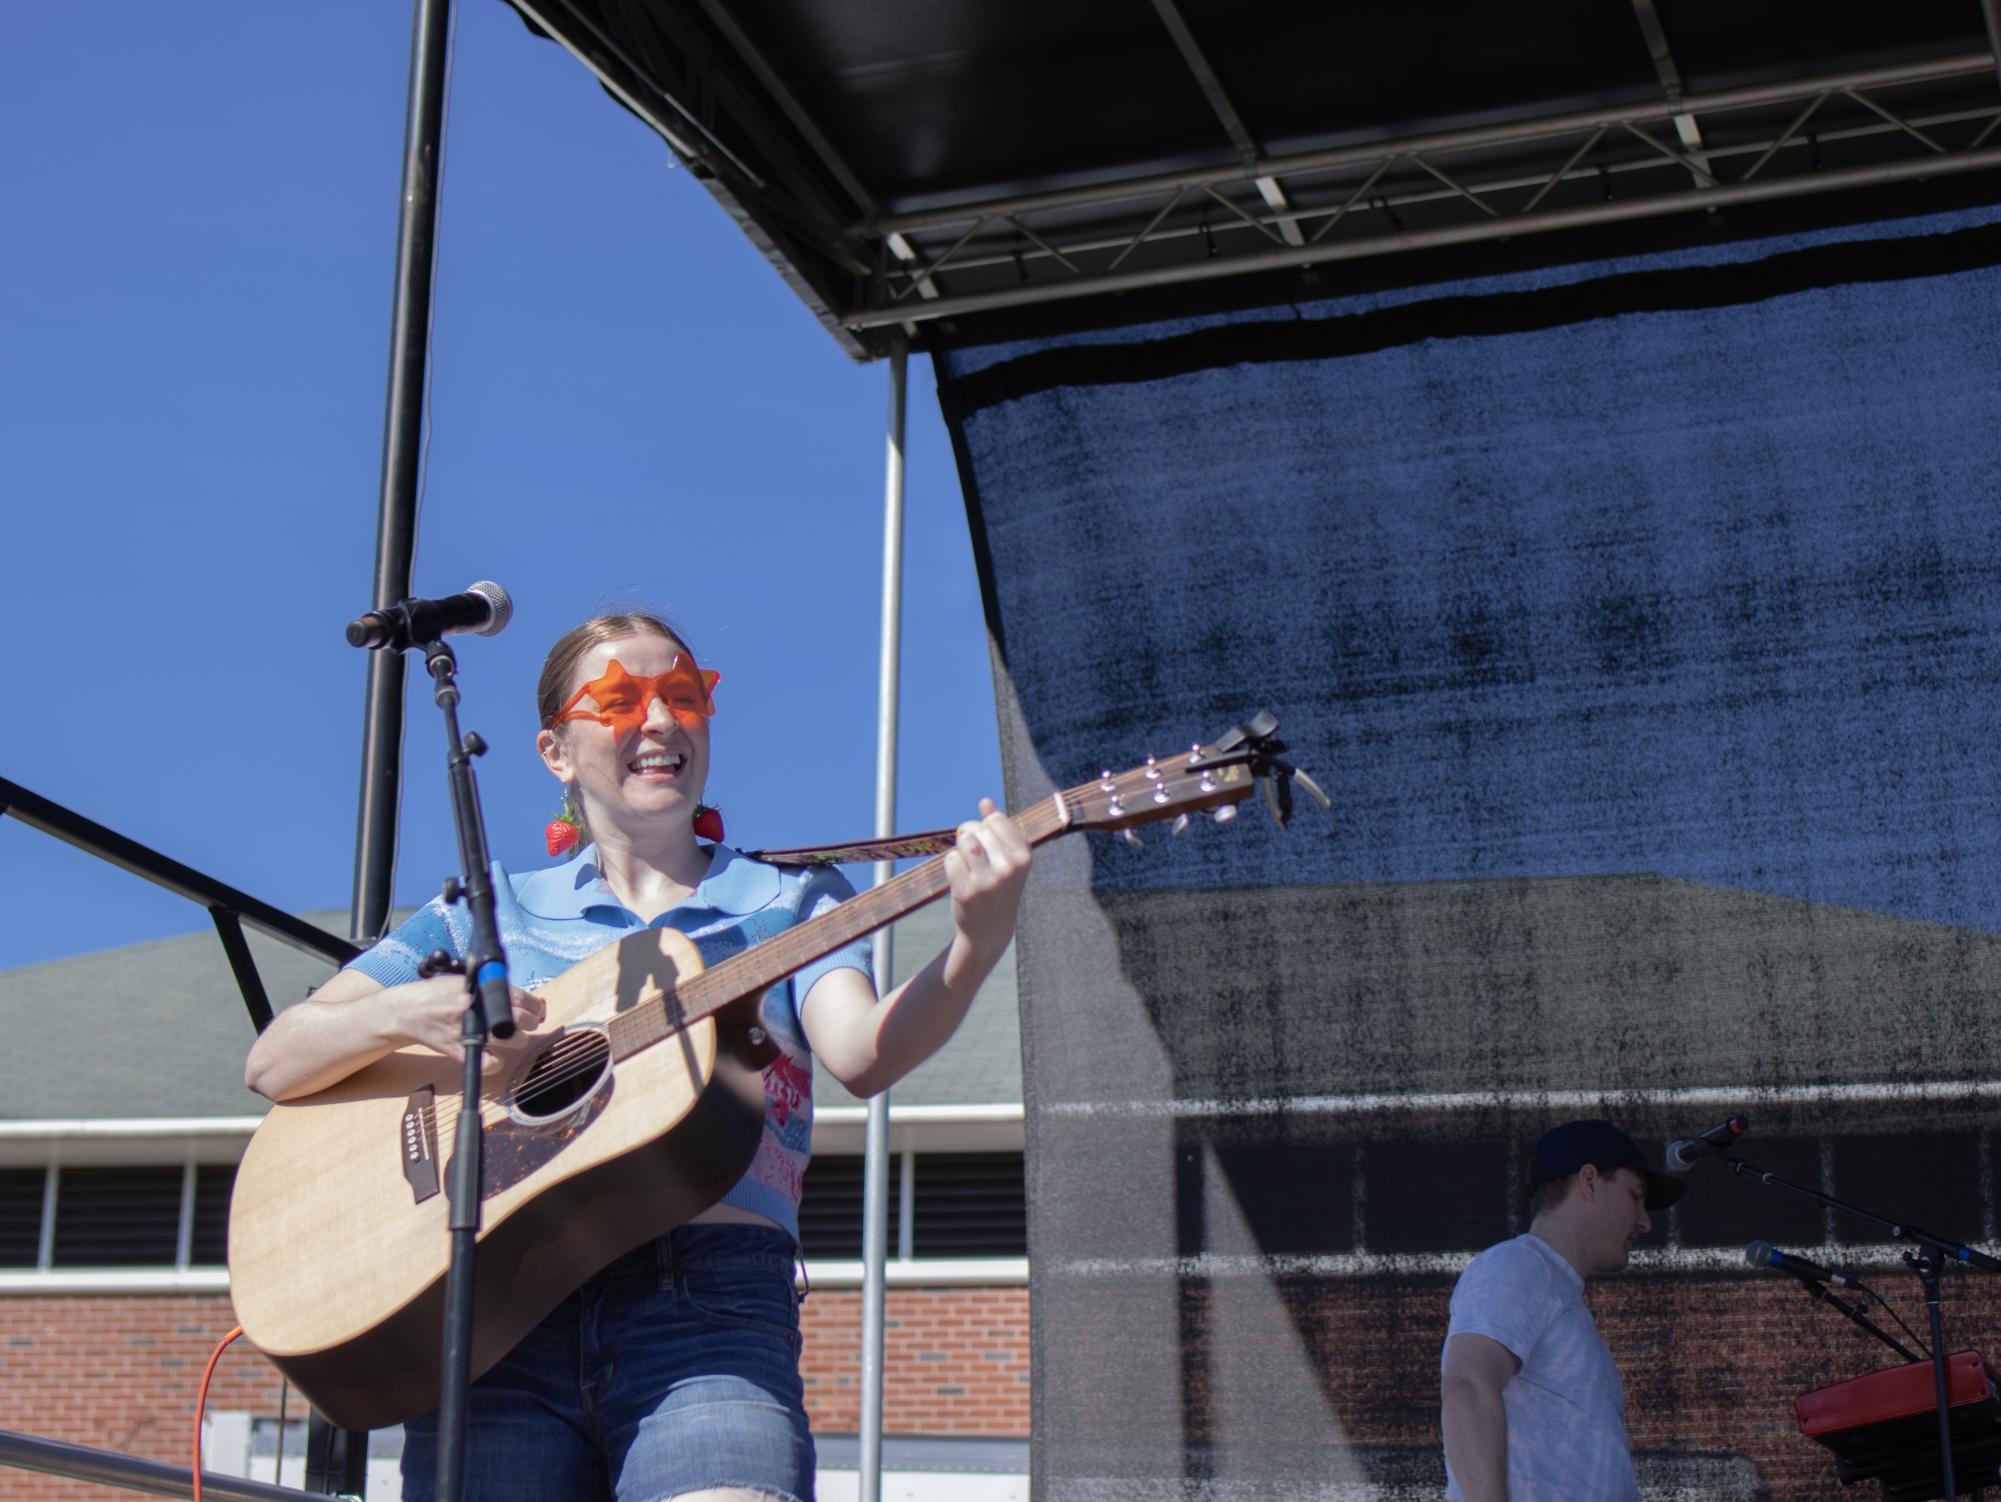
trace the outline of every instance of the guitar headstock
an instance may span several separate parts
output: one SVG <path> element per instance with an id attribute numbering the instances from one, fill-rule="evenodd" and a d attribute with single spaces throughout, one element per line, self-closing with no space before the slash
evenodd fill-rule
<path id="1" fill-rule="evenodd" d="M 1289 823 L 1293 807 L 1292 787 L 1296 780 L 1326 810 L 1332 803 L 1307 774 L 1281 758 L 1287 746 L 1277 738 L 1277 719 L 1263 710 L 1211 743 L 1163 757 L 1148 757 L 1145 763 L 1124 773 L 1102 772 L 1098 779 L 1060 794 L 1067 826 L 1122 831 L 1129 842 L 1138 843 L 1134 826 L 1171 819 L 1178 835 L 1196 812 L 1212 812 L 1219 822 L 1227 822 L 1236 815 L 1236 807 L 1262 787 L 1270 810 L 1282 829 Z"/>
<path id="2" fill-rule="evenodd" d="M 1122 831 L 1162 820 L 1178 820 L 1201 812 L 1229 810 L 1218 816 L 1225 821 L 1235 815 L 1235 806 L 1255 794 L 1254 754 L 1247 746 L 1225 747 L 1227 737 L 1206 745 L 1198 744 L 1168 756 L 1150 757 L 1141 765 L 1119 774 L 1106 769 L 1098 779 L 1067 790 L 1062 794 L 1072 827 Z"/>

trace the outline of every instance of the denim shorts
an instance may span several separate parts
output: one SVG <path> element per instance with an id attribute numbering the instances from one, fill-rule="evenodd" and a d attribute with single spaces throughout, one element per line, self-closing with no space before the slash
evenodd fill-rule
<path id="1" fill-rule="evenodd" d="M 792 1502 L 811 1502 L 816 1461 L 797 1363 L 800 1345 L 792 1237 L 774 1228 L 734 1225 L 687 1226 L 618 1260 L 585 1283 L 471 1388 L 464 1494 L 469 1502 L 649 1502 L 708 1487 L 746 1487 Z M 402 1464 L 404 1502 L 433 1502 L 438 1437 L 435 1411 L 407 1423 Z"/>

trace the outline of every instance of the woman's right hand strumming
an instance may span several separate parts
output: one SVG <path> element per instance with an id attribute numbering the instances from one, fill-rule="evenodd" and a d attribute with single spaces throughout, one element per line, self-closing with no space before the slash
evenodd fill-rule
<path id="1" fill-rule="evenodd" d="M 246 1063 L 245 1084 L 273 1101 L 285 1101 L 319 1091 L 400 1047 L 419 1046 L 456 1062 L 465 1056 L 459 1040 L 463 1014 L 469 999 L 464 976 L 447 974 L 387 987 L 357 970 L 342 970 L 304 1001 L 281 1012 L 253 1045 Z M 511 992 L 519 1031 L 508 1042 L 488 1042 L 488 1067 L 501 1067 L 522 1049 L 542 1040 L 531 1036 L 544 1018 L 542 999 L 515 986 Z"/>

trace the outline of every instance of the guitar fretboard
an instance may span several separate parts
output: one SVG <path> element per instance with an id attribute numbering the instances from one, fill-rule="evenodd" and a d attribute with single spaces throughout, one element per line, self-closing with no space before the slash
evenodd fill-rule
<path id="1" fill-rule="evenodd" d="M 607 1026 L 614 1059 L 618 1061 L 676 1034 L 693 1022 L 715 1014 L 743 997 L 758 995 L 806 965 L 943 896 L 950 889 L 944 865 L 948 857 L 941 855 L 867 890 L 817 918 L 787 930 L 692 977 L 665 994 L 614 1017 Z M 1072 821 L 1066 794 L 1060 794 L 1013 818 L 1032 846 L 1065 833 Z"/>

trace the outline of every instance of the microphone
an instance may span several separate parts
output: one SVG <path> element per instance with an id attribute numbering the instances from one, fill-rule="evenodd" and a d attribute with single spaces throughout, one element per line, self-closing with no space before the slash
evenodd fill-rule
<path id="1" fill-rule="evenodd" d="M 1665 1153 L 1665 1165 L 1671 1173 L 1688 1173 L 1697 1160 L 1728 1153 L 1736 1138 L 1748 1130 L 1748 1117 L 1735 1116 L 1710 1126 L 1692 1138 L 1672 1142 Z"/>
<path id="2" fill-rule="evenodd" d="M 1864 1286 L 1856 1279 L 1823 1267 L 1805 1259 L 1779 1250 L 1761 1239 L 1748 1244 L 1745 1255 L 1746 1264 L 1754 1268 L 1778 1270 L 1816 1282 L 1827 1283 L 1846 1289 L 1861 1290 Z"/>
<path id="3" fill-rule="evenodd" d="M 347 624 L 346 637 L 350 645 L 363 648 L 400 650 L 453 633 L 466 632 L 487 636 L 498 634 L 512 617 L 512 602 L 505 588 L 493 581 L 477 581 L 459 594 L 433 600 L 408 598 L 381 610 L 369 612 Z"/>

